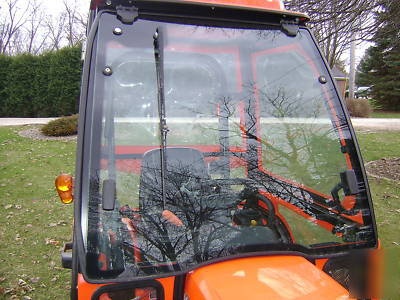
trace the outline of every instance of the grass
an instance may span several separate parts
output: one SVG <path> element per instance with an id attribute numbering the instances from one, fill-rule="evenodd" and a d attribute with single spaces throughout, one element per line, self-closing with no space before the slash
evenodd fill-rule
<path id="1" fill-rule="evenodd" d="M 369 161 L 375 160 L 386 157 L 398 157 L 400 154 L 400 144 L 399 146 L 400 134 L 397 132 L 378 132 L 380 133 L 358 134 L 357 136 L 360 146 L 362 153 L 363 158 L 365 163 Z"/>
<path id="2" fill-rule="evenodd" d="M 36 141 L 21 137 L 16 133 L 22 127 L 0 127 L 0 273 L 0 299 L 22 299 L 24 295 L 28 295 L 33 299 L 68 299 L 70 272 L 61 268 L 60 261 L 60 251 L 63 244 L 71 239 L 72 225 L 72 206 L 64 206 L 59 200 L 54 188 L 54 179 L 61 171 L 73 174 L 75 158 L 75 143 L 60 141 Z"/>
<path id="3" fill-rule="evenodd" d="M 61 204 L 54 189 L 54 179 L 61 172 L 74 173 L 75 141 L 36 141 L 21 137 L 16 133 L 24 127 L 0 127 L 0 288 L 0 299 L 22 299 L 25 295 L 35 299 L 68 299 L 70 279 L 70 272 L 61 268 L 60 253 L 62 245 L 71 239 L 72 225 L 72 207 Z M 400 217 L 400 185 L 386 180 L 369 179 L 381 242 L 387 253 L 388 265 L 389 290 L 385 300 L 396 300 L 400 294 L 400 239 L 398 229 L 398 221 Z M 365 162 L 385 157 L 394 157 L 400 154 L 400 133 L 380 133 L 358 134 Z"/>
<path id="4" fill-rule="evenodd" d="M 375 111 L 371 113 L 369 117 L 372 118 L 400 118 L 400 112 L 396 112 L 382 111 Z"/>
<path id="5" fill-rule="evenodd" d="M 382 179 L 369 178 L 369 181 L 372 197 L 374 201 L 374 209 L 378 231 L 379 238 L 385 251 L 386 271 L 385 279 L 386 283 L 386 291 L 385 300 L 398 300 L 400 293 L 400 237 L 398 227 L 400 216 L 400 183 L 396 183 Z M 400 151 L 400 144 L 398 143 L 400 136 L 400 132 L 379 132 L 381 133 L 358 134 L 358 138 L 365 163 L 369 161 L 376 160 L 385 157 L 399 157 Z"/>

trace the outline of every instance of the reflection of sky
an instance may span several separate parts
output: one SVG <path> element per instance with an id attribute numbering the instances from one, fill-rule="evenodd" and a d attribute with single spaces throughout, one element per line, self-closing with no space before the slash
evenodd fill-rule
<path id="1" fill-rule="evenodd" d="M 207 273 L 207 267 L 203 271 L 199 270 L 199 277 L 197 279 L 200 284 L 200 289 L 205 296 L 212 294 L 218 294 L 217 299 L 227 299 L 234 294 L 236 299 L 267 299 L 294 300 L 323 299 L 350 300 L 348 291 L 323 272 L 307 261 L 303 258 L 289 256 L 284 258 L 280 257 L 270 258 L 263 257 L 242 259 L 229 262 L 222 263 L 220 268 L 218 265 L 211 266 Z M 251 297 L 247 297 L 248 290 L 240 288 L 242 286 L 251 286 Z M 225 280 L 223 285 L 220 284 L 218 278 L 223 276 Z M 194 275 L 196 277 L 196 271 Z"/>
<path id="2" fill-rule="evenodd" d="M 319 287 L 316 287 L 313 283 L 309 281 L 305 278 L 295 273 L 285 270 L 273 268 L 262 268 L 258 270 L 258 280 L 263 283 L 267 285 L 271 288 L 284 299 L 295 299 L 300 296 L 308 295 L 315 291 Z M 312 272 L 316 274 L 309 274 L 312 279 L 318 278 L 318 272 Z"/>

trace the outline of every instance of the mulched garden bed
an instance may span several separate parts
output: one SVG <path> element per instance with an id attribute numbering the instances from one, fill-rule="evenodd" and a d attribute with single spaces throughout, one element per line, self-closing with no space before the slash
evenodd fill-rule
<path id="1" fill-rule="evenodd" d="M 389 179 L 400 182 L 400 158 L 383 158 L 378 160 L 370 162 L 366 164 L 366 168 L 367 172 L 374 176 L 379 177 L 381 177 Z"/>
<path id="2" fill-rule="evenodd" d="M 39 127 L 31 127 L 29 128 L 18 132 L 19 135 L 23 137 L 41 140 L 75 140 L 77 136 L 77 135 L 68 136 L 54 137 L 47 136 L 45 135 L 41 132 Z"/>

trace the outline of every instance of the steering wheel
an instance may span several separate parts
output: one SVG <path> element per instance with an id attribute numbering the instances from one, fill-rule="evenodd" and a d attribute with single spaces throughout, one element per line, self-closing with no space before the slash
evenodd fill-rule
<path id="1" fill-rule="evenodd" d="M 245 188 L 239 195 L 241 200 L 240 205 L 244 208 L 237 210 L 234 216 L 234 222 L 238 225 L 267 225 L 273 229 L 277 222 L 277 217 L 275 213 L 275 208 L 271 201 L 261 194 L 256 190 Z M 261 222 L 263 218 L 265 221 L 266 211 L 268 211 L 267 220 L 267 224 Z M 266 205 L 267 209 L 259 205 L 260 201 Z"/>
<path id="2" fill-rule="evenodd" d="M 276 213 L 273 203 L 267 198 L 258 192 L 258 190 L 249 188 L 245 188 L 240 194 L 241 202 L 238 204 L 242 206 L 242 209 L 237 209 L 233 217 L 233 221 L 238 225 L 248 225 L 243 228 L 259 228 L 270 229 L 281 243 L 293 243 L 293 239 L 291 235 L 290 230 Z M 260 200 L 266 207 L 259 205 Z"/>

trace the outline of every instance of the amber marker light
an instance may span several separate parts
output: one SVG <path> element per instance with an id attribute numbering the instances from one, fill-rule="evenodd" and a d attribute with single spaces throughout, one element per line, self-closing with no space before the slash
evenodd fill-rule
<path id="1" fill-rule="evenodd" d="M 56 179 L 55 181 L 55 185 L 59 196 L 61 200 L 64 204 L 69 204 L 73 202 L 73 193 L 72 195 L 73 180 L 72 176 L 67 174 L 60 174 Z"/>

